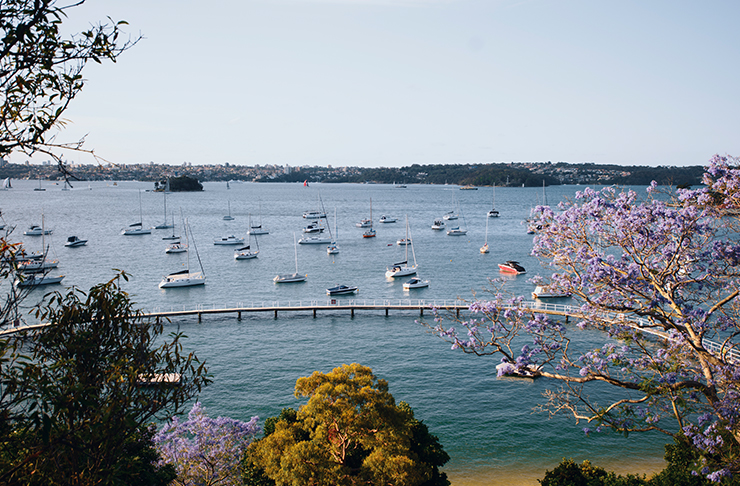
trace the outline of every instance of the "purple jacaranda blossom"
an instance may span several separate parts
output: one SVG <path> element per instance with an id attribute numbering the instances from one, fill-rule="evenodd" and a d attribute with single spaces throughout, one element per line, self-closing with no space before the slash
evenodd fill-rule
<path id="1" fill-rule="evenodd" d="M 200 402 L 196 402 L 190 412 L 186 421 L 181 421 L 176 417 L 162 427 L 153 438 L 162 458 L 159 464 L 174 464 L 178 475 L 176 483 L 183 486 L 218 485 L 241 485 L 240 462 L 246 448 L 261 430 L 257 423 L 258 417 L 252 417 L 248 423 L 225 417 L 211 418 L 207 416 Z"/>
<path id="2" fill-rule="evenodd" d="M 714 156 L 705 171 L 702 187 L 671 190 L 652 183 L 643 196 L 634 190 L 609 187 L 600 190 L 586 188 L 558 205 L 558 210 L 538 205 L 531 214 L 541 229 L 534 237 L 532 254 L 552 267 L 552 275 L 535 277 L 538 285 L 548 285 L 573 295 L 569 323 L 546 315 L 523 297 L 506 295 L 501 285 L 490 293 L 491 298 L 477 300 L 469 306 L 473 319 L 463 317 L 458 328 L 443 329 L 441 321 L 435 323 L 438 335 L 463 352 L 479 355 L 501 355 L 503 365 L 498 366 L 498 375 L 507 375 L 525 367 L 535 369 L 551 383 L 566 382 L 548 389 L 545 410 L 565 411 L 600 427 L 621 432 L 660 431 L 669 434 L 683 433 L 702 457 L 702 474 L 713 481 L 740 473 L 740 456 L 732 452 L 740 449 L 740 236 L 740 159 L 728 156 Z M 587 333 L 587 341 L 573 338 Z"/>

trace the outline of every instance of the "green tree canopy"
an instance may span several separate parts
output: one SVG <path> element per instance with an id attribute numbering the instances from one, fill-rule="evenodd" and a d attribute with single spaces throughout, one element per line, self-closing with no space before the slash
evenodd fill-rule
<path id="1" fill-rule="evenodd" d="M 439 472 L 439 467 L 446 463 L 449 459 L 436 437 L 430 434 L 423 423 L 415 419 L 410 406 L 402 402 L 397 405 L 388 390 L 387 382 L 376 377 L 370 368 L 357 364 L 337 367 L 329 373 L 314 372 L 311 376 L 297 379 L 295 395 L 310 398 L 296 413 L 286 409 L 277 420 L 266 421 L 266 437 L 249 445 L 245 462 L 263 472 L 264 477 L 247 484 L 298 484 L 311 485 L 328 484 L 341 485 L 372 484 L 436 486 L 449 484 L 444 473 Z"/>

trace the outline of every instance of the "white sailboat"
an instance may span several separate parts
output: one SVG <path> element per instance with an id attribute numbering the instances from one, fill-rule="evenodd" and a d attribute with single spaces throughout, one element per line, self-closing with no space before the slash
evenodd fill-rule
<path id="1" fill-rule="evenodd" d="M 256 258 L 259 253 L 259 248 L 256 236 L 255 241 L 256 249 L 251 249 L 251 237 L 253 233 L 250 231 L 248 231 L 248 245 L 244 247 L 235 250 L 234 257 L 235 260 L 244 260 Z M 249 225 L 251 225 L 251 213 L 249 216 Z"/>
<path id="2" fill-rule="evenodd" d="M 184 225 L 186 240 L 187 262 L 187 266 L 185 270 L 166 275 L 159 284 L 159 288 L 172 288 L 196 286 L 205 284 L 206 278 L 204 274 L 202 263 L 199 256 L 195 242 L 193 242 L 200 268 L 200 272 L 190 272 L 190 249 L 189 238 L 192 234 L 185 219 Z"/>
<path id="3" fill-rule="evenodd" d="M 334 234 L 334 238 L 331 242 L 327 248 L 327 254 L 331 255 L 340 253 L 336 241 L 338 239 L 337 218 L 337 211 L 335 207 L 335 217 Z"/>
<path id="4" fill-rule="evenodd" d="M 415 254 L 413 246 L 413 242 L 409 237 L 409 233 L 408 216 L 406 216 L 406 241 L 410 242 L 405 247 L 405 260 L 401 262 L 395 263 L 389 268 L 388 267 L 385 274 L 386 278 L 394 278 L 412 275 L 416 273 L 417 269 Z M 414 261 L 413 265 L 408 265 L 408 250 L 411 246 L 413 261 Z"/>
<path id="5" fill-rule="evenodd" d="M 299 274 L 298 271 L 297 248 L 296 236 L 294 232 L 294 241 L 295 263 L 295 274 L 288 274 L 278 275 L 273 278 L 274 283 L 294 283 L 306 281 L 307 275 Z"/>
<path id="6" fill-rule="evenodd" d="M 175 222 L 174 213 L 173 211 L 172 218 L 172 223 L 171 227 L 173 230 L 172 235 L 162 237 L 162 240 L 179 240 L 181 236 L 176 235 L 175 232 Z"/>
<path id="7" fill-rule="evenodd" d="M 135 235 L 140 235 L 151 234 L 151 228 L 143 228 L 143 221 L 141 199 L 141 192 L 139 189 L 139 203 L 140 215 L 139 222 L 131 224 L 128 228 L 124 228 L 121 232 L 122 235 L 128 235 L 126 236 Z"/>
<path id="8" fill-rule="evenodd" d="M 164 221 L 162 224 L 158 225 L 155 226 L 155 229 L 165 229 L 174 228 L 174 216 L 172 224 L 167 224 L 167 219 L 166 212 L 167 214 L 166 197 L 167 192 L 163 191 L 164 211 Z"/>
<path id="9" fill-rule="evenodd" d="M 224 216 L 223 215 L 223 220 L 229 221 L 234 220 L 234 218 L 231 214 L 230 207 L 230 201 L 227 201 L 228 207 L 228 214 Z"/>
<path id="10" fill-rule="evenodd" d="M 372 198 L 370 198 L 370 210 L 369 229 L 368 229 L 364 232 L 363 233 L 363 238 L 371 238 L 376 236 L 376 233 L 372 226 L 373 226 L 372 211 Z M 369 221 L 367 220 L 362 220 L 365 221 Z"/>
<path id="11" fill-rule="evenodd" d="M 259 206 L 260 212 L 259 225 L 254 224 L 250 223 L 250 227 L 248 233 L 254 235 L 264 235 L 269 234 L 269 231 L 263 228 L 262 223 L 261 200 Z M 250 219 L 251 221 L 251 214 Z"/>
<path id="12" fill-rule="evenodd" d="M 463 228 L 459 226 L 455 226 L 453 227 L 449 227 L 451 228 L 447 231 L 447 235 L 454 236 L 462 236 L 467 234 L 467 229 Z M 465 226 L 465 221 L 463 213 L 461 208 L 459 208 L 459 214 L 461 218 L 462 216 L 463 226 Z"/>
<path id="13" fill-rule="evenodd" d="M 487 241 L 488 227 L 488 219 L 487 217 L 486 222 L 485 239 L 484 244 L 480 249 L 480 253 L 485 254 L 485 253 L 489 253 L 489 246 Z"/>
<path id="14" fill-rule="evenodd" d="M 499 211 L 495 209 L 495 184 L 493 185 L 492 208 L 492 209 L 488 211 L 487 216 L 490 217 L 499 217 Z"/>
<path id="15" fill-rule="evenodd" d="M 456 213 L 457 207 L 456 200 L 453 193 L 452 200 L 452 202 L 453 210 L 450 211 L 446 213 L 443 217 L 444 220 L 457 220 L 459 216 L 457 212 Z"/>
<path id="16" fill-rule="evenodd" d="M 44 230 L 44 217 L 42 213 L 42 239 L 43 257 L 40 259 L 33 259 L 20 261 L 18 267 L 19 273 L 27 273 L 27 275 L 21 275 L 16 279 L 15 284 L 20 287 L 33 287 L 61 283 L 65 275 L 52 276 L 48 274 L 49 270 L 58 267 L 58 260 L 47 260 L 46 256 L 48 249 L 45 245 Z"/>

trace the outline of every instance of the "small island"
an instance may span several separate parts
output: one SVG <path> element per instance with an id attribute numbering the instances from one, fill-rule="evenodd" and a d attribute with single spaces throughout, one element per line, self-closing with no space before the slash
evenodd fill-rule
<path id="1" fill-rule="evenodd" d="M 197 179 L 184 175 L 182 176 L 174 177 L 169 177 L 160 181 L 155 181 L 154 186 L 156 192 L 166 191 L 171 192 L 184 192 L 203 191 L 203 186 Z"/>

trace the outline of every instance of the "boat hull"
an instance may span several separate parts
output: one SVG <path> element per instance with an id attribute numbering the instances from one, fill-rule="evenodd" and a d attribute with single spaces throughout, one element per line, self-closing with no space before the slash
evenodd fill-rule
<path id="1" fill-rule="evenodd" d="M 286 275 L 278 275 L 272 280 L 276 283 L 296 283 L 303 282 L 307 279 L 305 275 L 297 274 L 288 274 Z"/>
<path id="2" fill-rule="evenodd" d="M 171 288 L 186 287 L 204 285 L 206 280 L 205 276 L 199 272 L 196 273 L 178 274 L 166 276 L 159 284 L 159 288 Z"/>

